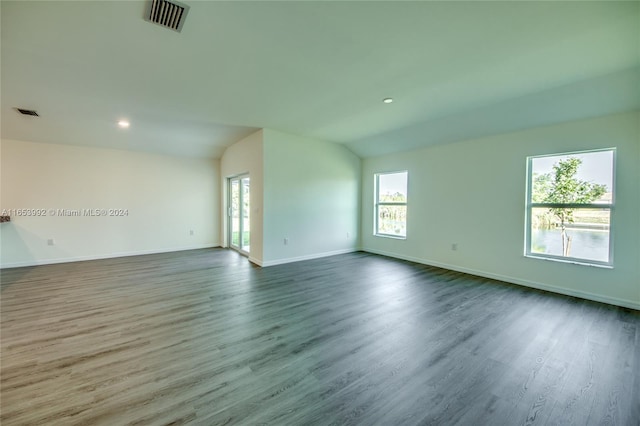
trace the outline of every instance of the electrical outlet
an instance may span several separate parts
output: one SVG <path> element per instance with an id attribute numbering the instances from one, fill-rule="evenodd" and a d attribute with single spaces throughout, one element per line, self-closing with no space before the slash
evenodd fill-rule
<path id="1" fill-rule="evenodd" d="M 458 244 L 456 243 L 452 243 L 451 246 L 451 250 L 453 251 L 457 251 L 458 249 Z"/>
<path id="2" fill-rule="evenodd" d="M 49 246 L 53 246 L 54 244 L 54 239 L 48 239 L 47 241 L 47 245 Z"/>
<path id="3" fill-rule="evenodd" d="M 194 230 L 190 230 L 190 235 L 193 236 L 194 234 Z"/>
<path id="4" fill-rule="evenodd" d="M 284 245 L 288 245 L 289 241 L 289 240 L 288 238 L 284 238 Z"/>

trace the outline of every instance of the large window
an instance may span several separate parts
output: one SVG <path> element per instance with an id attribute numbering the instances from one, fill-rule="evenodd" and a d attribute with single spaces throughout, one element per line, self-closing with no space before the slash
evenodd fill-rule
<path id="1" fill-rule="evenodd" d="M 612 213 L 614 206 L 614 172 L 615 148 L 597 151 L 581 152 L 547 156 L 528 157 L 527 225 L 525 255 L 532 257 L 540 257 L 596 265 L 613 266 L 611 237 Z"/>
<path id="2" fill-rule="evenodd" d="M 375 235 L 406 238 L 407 190 L 408 171 L 401 172 L 381 173 L 375 174 L 375 220 L 374 231 Z"/>

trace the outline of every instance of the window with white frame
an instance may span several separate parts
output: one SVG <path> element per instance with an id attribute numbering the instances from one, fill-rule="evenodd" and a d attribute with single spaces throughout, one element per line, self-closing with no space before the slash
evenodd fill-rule
<path id="1" fill-rule="evenodd" d="M 406 238 L 407 216 L 407 193 L 408 171 L 401 171 L 399 172 L 375 173 L 375 215 L 374 234 L 380 236 Z"/>
<path id="2" fill-rule="evenodd" d="M 612 213 L 614 206 L 615 148 L 601 150 L 528 157 L 528 180 L 525 255 L 531 257 L 536 257 L 594 265 L 613 266 L 613 248 L 611 240 Z"/>

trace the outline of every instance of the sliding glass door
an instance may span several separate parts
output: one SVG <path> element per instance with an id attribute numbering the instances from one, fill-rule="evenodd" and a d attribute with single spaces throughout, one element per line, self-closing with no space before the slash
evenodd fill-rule
<path id="1" fill-rule="evenodd" d="M 228 190 L 229 196 L 229 216 L 228 220 L 229 228 L 229 243 L 232 248 L 247 254 L 250 252 L 250 179 L 248 175 L 234 177 L 229 179 L 229 186 Z"/>

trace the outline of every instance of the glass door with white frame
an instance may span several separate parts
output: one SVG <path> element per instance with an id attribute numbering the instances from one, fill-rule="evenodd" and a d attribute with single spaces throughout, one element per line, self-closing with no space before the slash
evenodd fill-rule
<path id="1" fill-rule="evenodd" d="M 229 246 L 237 250 L 248 254 L 250 251 L 250 179 L 248 175 L 234 177 L 229 179 L 229 186 L 228 190 L 229 196 Z"/>

